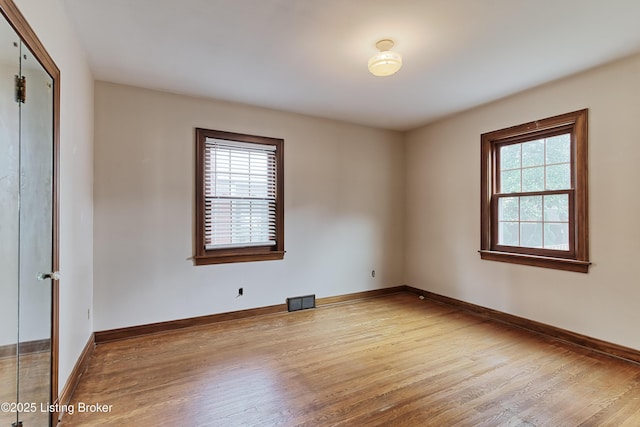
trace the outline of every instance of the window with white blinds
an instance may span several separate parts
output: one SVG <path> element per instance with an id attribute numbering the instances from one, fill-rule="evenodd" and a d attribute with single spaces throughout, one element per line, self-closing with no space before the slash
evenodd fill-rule
<path id="1" fill-rule="evenodd" d="M 283 187 L 284 143 L 283 139 L 196 128 L 196 146 L 195 249 L 194 264 L 199 265 L 284 259 L 284 191 Z"/>
<path id="2" fill-rule="evenodd" d="M 268 245 L 276 245 L 276 147 L 272 145 L 246 143 L 210 138 L 206 138 L 205 147 L 205 245 L 206 249 Z"/>

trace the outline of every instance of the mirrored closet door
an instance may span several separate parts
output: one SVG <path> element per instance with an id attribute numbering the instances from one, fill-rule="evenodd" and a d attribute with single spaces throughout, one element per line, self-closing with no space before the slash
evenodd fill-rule
<path id="1" fill-rule="evenodd" d="M 50 426 L 54 415 L 49 410 L 57 394 L 54 368 L 57 364 L 54 321 L 57 315 L 54 311 L 57 295 L 57 259 L 54 255 L 56 235 L 54 161 L 55 134 L 54 111 L 54 80 L 18 33 L 7 14 L 7 1 L 2 1 L 3 18 L 0 22 L 0 279 L 0 403 L 4 403 L 0 415 L 0 426 Z"/>

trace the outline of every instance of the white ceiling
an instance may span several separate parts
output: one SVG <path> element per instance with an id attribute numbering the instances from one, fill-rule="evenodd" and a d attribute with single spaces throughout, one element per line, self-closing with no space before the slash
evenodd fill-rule
<path id="1" fill-rule="evenodd" d="M 640 0 L 199 0 L 64 0 L 96 79 L 190 95 L 239 102 L 397 130 L 409 130 L 442 117 L 640 51 Z M 375 41 L 387 37 L 396 41 L 395 50 L 403 55 L 404 66 L 396 75 L 383 78 L 370 76 L 366 60 L 376 52 Z"/>

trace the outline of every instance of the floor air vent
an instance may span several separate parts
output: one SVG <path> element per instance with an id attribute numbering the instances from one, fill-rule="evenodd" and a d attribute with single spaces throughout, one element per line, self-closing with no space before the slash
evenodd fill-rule
<path id="1" fill-rule="evenodd" d="M 287 298 L 287 306 L 289 312 L 301 310 L 306 309 L 315 308 L 315 295 L 306 295 L 308 296 L 303 296 Z"/>

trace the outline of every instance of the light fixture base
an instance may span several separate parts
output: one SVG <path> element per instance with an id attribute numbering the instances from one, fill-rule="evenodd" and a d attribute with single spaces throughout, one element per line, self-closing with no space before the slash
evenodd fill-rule
<path id="1" fill-rule="evenodd" d="M 381 39 L 383 40 L 379 40 L 376 44 L 376 48 L 380 51 L 388 51 L 394 46 L 394 42 L 392 40 L 388 39 Z"/>

